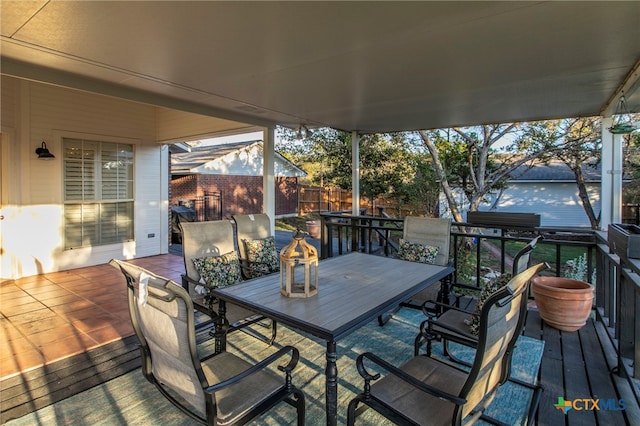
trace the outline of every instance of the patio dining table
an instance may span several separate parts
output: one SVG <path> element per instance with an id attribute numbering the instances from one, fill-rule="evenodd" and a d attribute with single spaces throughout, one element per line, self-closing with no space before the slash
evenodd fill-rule
<path id="1" fill-rule="evenodd" d="M 326 367 L 325 371 L 326 405 L 326 425 L 335 425 L 337 421 L 337 341 L 343 338 L 382 314 L 394 308 L 417 293 L 451 274 L 454 270 L 450 267 L 411 262 L 392 258 L 354 252 L 319 262 L 319 282 L 317 295 L 307 298 L 289 298 L 280 294 L 279 274 L 267 275 L 227 287 L 215 289 L 212 293 L 220 299 L 219 308 L 220 320 L 217 325 L 220 331 L 226 310 L 225 302 L 236 304 L 272 319 L 322 339 L 326 341 Z M 219 332 L 216 344 L 221 351 L 226 349 L 226 336 Z"/>

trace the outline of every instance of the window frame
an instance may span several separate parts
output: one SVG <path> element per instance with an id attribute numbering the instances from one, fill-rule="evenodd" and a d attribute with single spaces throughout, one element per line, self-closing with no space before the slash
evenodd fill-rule
<path id="1" fill-rule="evenodd" d="M 126 243 L 135 240 L 135 191 L 136 175 L 135 171 L 136 143 L 130 139 L 107 137 L 97 135 L 65 134 L 60 136 L 62 151 L 62 174 L 63 238 L 64 250 L 68 250 Z M 125 166 L 113 168 L 113 176 L 105 176 L 105 164 L 123 161 Z M 68 147 L 74 143 L 80 143 L 81 154 L 77 157 L 69 156 Z M 79 196 L 74 198 L 68 185 L 77 183 Z M 90 144 L 94 144 L 92 157 L 85 158 L 84 151 L 90 151 Z M 73 214 L 79 218 L 79 223 L 75 226 L 71 223 Z M 85 170 L 91 180 L 87 186 Z M 121 148 L 124 148 L 125 155 L 120 159 Z M 105 186 L 105 182 L 113 184 Z M 74 238 L 69 237 L 75 232 Z M 89 167 L 84 162 L 90 162 Z"/>

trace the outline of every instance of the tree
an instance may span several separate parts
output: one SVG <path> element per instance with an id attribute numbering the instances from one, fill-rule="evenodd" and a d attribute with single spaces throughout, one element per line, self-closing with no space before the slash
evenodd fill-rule
<path id="1" fill-rule="evenodd" d="M 455 197 L 454 189 L 460 189 L 464 195 L 470 211 L 476 211 L 489 194 L 502 188 L 515 171 L 524 165 L 531 167 L 534 161 L 547 155 L 548 142 L 523 137 L 524 124 L 516 123 L 496 124 L 465 128 L 456 128 L 444 130 L 419 131 L 418 135 L 433 159 L 433 166 L 455 222 L 464 222 L 460 209 Z M 500 157 L 499 162 L 497 155 L 500 147 Z"/>
<path id="2" fill-rule="evenodd" d="M 592 229 L 599 229 L 599 219 L 595 213 L 588 194 L 584 171 L 585 167 L 597 168 L 601 158 L 601 145 L 600 120 L 597 116 L 587 118 L 580 118 L 542 121 L 531 124 L 527 131 L 527 135 L 534 140 L 539 140 L 554 145 L 548 152 L 550 156 L 563 162 L 574 174 L 578 190 L 579 199 L 588 218 Z"/>
<path id="3" fill-rule="evenodd" d="M 431 207 L 437 199 L 437 191 L 433 172 L 426 162 L 422 152 L 416 151 L 416 147 L 407 144 L 403 134 L 379 134 L 363 135 L 360 139 L 360 192 L 371 201 L 382 195 L 392 196 L 402 203 L 419 203 L 424 206 L 426 211 L 431 211 Z M 303 138 L 295 132 L 283 130 L 280 137 L 288 143 L 277 146 L 279 152 L 301 167 L 309 174 L 308 182 L 313 185 L 338 187 L 351 190 L 353 168 L 351 152 L 351 133 L 324 128 L 311 131 Z"/>
<path id="4" fill-rule="evenodd" d="M 325 186 L 332 185 L 340 186 L 344 184 L 351 186 L 351 179 L 334 179 L 335 175 L 345 174 L 339 171 L 349 169 L 351 159 L 350 148 L 347 144 L 346 139 L 347 134 L 328 128 L 322 128 L 300 134 L 295 131 L 284 128 L 278 128 L 278 132 L 281 142 L 277 146 L 278 152 L 303 169 L 308 174 L 306 182 L 311 185 Z M 345 161 L 350 162 L 344 166 Z"/>

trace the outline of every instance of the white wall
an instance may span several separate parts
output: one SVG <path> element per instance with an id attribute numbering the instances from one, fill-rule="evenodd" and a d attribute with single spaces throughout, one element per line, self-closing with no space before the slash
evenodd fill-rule
<path id="1" fill-rule="evenodd" d="M 168 249 L 167 194 L 168 178 L 167 149 L 156 142 L 156 107 L 2 76 L 2 172 L 3 186 L 1 207 L 5 220 L 0 222 L 3 246 L 0 278 L 14 278 L 104 263 L 113 257 L 128 258 L 166 253 Z M 62 138 L 67 136 L 127 142 L 135 144 L 135 242 L 69 250 L 65 250 L 63 244 Z M 35 151 L 43 140 L 56 158 L 49 161 L 38 160 Z"/>
<path id="2" fill-rule="evenodd" d="M 533 213 L 541 215 L 541 227 L 590 227 L 590 223 L 580 202 L 576 184 L 568 182 L 550 182 L 546 183 L 532 182 L 509 182 L 496 207 L 493 211 L 509 213 Z M 600 211 L 600 184 L 587 184 L 587 189 L 596 217 Z M 453 191 L 459 201 L 460 210 L 465 221 L 469 206 L 464 201 L 466 197 L 459 191 Z M 440 195 L 440 209 L 442 217 L 451 217 L 445 197 Z M 479 210 L 486 211 L 492 206 L 495 199 L 495 195 L 488 197 L 487 203 L 480 206 Z"/>
<path id="3" fill-rule="evenodd" d="M 194 172 L 200 174 L 206 174 L 240 176 L 263 176 L 264 172 L 264 151 L 262 143 L 254 143 L 248 147 L 235 151 L 195 168 Z M 288 161 L 278 154 L 274 156 L 273 160 L 274 164 L 274 176 L 281 177 L 298 177 L 304 174 L 297 168 Z"/>
<path id="4" fill-rule="evenodd" d="M 576 184 L 568 182 L 531 183 L 510 182 L 501 197 L 496 211 L 505 212 L 515 212 L 536 213 L 541 215 L 541 227 L 590 227 L 590 224 L 579 198 Z M 588 184 L 587 188 L 596 216 L 600 213 L 599 184 Z"/>

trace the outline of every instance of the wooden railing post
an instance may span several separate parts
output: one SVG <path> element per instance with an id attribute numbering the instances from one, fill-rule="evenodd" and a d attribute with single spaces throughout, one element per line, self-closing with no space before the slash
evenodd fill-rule
<path id="1" fill-rule="evenodd" d="M 620 277 L 620 302 L 619 329 L 619 343 L 618 366 L 620 370 L 625 372 L 635 379 L 640 378 L 640 335 L 640 326 L 637 313 L 640 312 L 640 275 L 627 268 L 622 267 Z"/>

